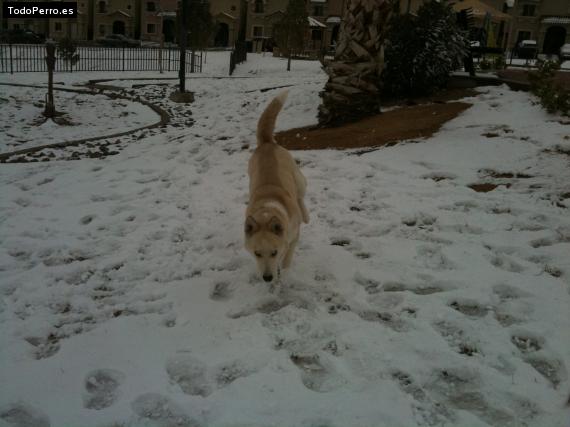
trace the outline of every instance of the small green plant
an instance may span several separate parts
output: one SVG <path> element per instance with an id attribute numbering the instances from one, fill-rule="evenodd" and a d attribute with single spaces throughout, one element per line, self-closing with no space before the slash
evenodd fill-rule
<path id="1" fill-rule="evenodd" d="M 65 62 L 73 66 L 77 63 L 79 59 L 79 55 L 77 52 L 77 44 L 72 38 L 66 37 L 59 41 L 57 46 L 58 56 Z"/>
<path id="2" fill-rule="evenodd" d="M 491 69 L 492 68 L 492 64 L 491 61 L 490 61 L 485 58 L 483 58 L 479 63 L 479 68 L 483 71 L 487 71 Z"/>
<path id="3" fill-rule="evenodd" d="M 506 63 L 504 55 L 498 55 L 493 58 L 493 65 L 494 69 L 498 70 L 505 69 L 506 65 Z"/>
<path id="4" fill-rule="evenodd" d="M 560 67 L 559 63 L 555 61 L 539 61 L 537 63 L 538 68 L 536 72 L 529 72 L 529 79 L 532 93 L 538 97 L 542 106 L 550 113 L 554 113 L 559 112 L 566 116 L 570 115 L 570 91 L 555 83 L 554 78 Z"/>

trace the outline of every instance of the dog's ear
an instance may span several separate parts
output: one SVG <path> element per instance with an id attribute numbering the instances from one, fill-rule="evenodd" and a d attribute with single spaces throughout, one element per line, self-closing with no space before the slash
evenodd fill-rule
<path id="1" fill-rule="evenodd" d="M 245 223 L 245 232 L 247 236 L 250 236 L 260 229 L 258 224 L 252 216 L 248 216 Z"/>
<path id="2" fill-rule="evenodd" d="M 269 227 L 270 231 L 278 236 L 282 236 L 283 232 L 283 226 L 281 222 L 278 218 L 274 216 L 269 222 Z"/>

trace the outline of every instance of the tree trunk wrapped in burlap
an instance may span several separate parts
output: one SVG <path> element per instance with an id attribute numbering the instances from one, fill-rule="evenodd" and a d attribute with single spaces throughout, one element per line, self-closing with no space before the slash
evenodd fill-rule
<path id="1" fill-rule="evenodd" d="M 383 47 L 387 23 L 393 10 L 394 0 L 348 0 L 340 31 L 340 40 L 337 46 L 334 59 L 324 67 L 330 78 L 320 95 L 322 99 L 318 116 L 320 125 L 332 126 L 357 120 L 363 117 L 376 114 L 380 111 L 380 96 L 381 82 L 380 77 L 384 66 L 383 55 Z"/>

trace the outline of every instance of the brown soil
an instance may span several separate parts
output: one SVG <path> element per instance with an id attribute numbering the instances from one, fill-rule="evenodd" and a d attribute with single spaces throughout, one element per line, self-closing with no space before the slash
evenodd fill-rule
<path id="1" fill-rule="evenodd" d="M 460 114 L 471 106 L 471 104 L 460 102 L 447 102 L 403 107 L 336 128 L 321 128 L 309 127 L 293 129 L 276 134 L 276 139 L 279 144 L 290 150 L 339 149 L 349 149 L 363 147 L 375 147 L 394 144 L 400 141 L 421 138 L 429 137 L 439 130 L 442 125 Z"/>
<path id="2" fill-rule="evenodd" d="M 528 76 L 528 71 L 524 70 L 519 70 L 509 69 L 507 70 L 503 70 L 498 73 L 498 76 L 505 79 L 511 80 L 522 83 L 529 83 Z M 570 89 L 570 72 L 564 71 L 558 71 L 554 79 L 556 83 L 560 84 L 562 86 L 567 89 Z"/>
<path id="3" fill-rule="evenodd" d="M 505 187 L 510 189 L 511 185 L 510 183 L 504 184 L 482 183 L 477 183 L 479 184 L 472 184 L 468 186 L 468 187 L 477 192 L 488 192 L 492 191 L 498 187 L 499 186 L 505 186 Z"/>

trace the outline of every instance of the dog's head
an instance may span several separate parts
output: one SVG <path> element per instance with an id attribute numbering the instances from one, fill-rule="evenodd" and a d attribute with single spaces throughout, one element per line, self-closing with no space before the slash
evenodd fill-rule
<path id="1" fill-rule="evenodd" d="M 287 249 L 287 238 L 286 240 L 287 223 L 286 218 L 278 212 L 274 212 L 269 209 L 264 209 L 247 217 L 245 224 L 245 248 L 255 257 L 257 264 L 259 273 L 266 282 L 270 282 L 278 276 L 281 264 Z"/>

